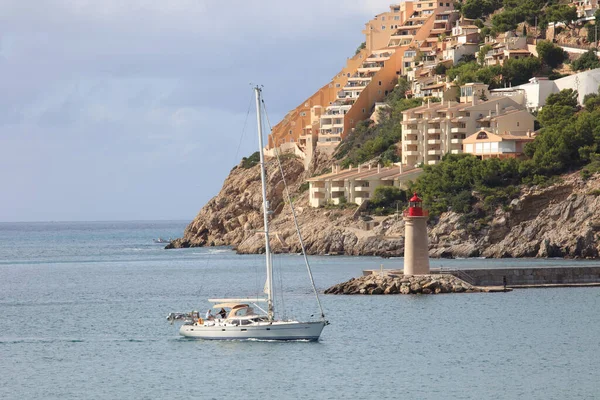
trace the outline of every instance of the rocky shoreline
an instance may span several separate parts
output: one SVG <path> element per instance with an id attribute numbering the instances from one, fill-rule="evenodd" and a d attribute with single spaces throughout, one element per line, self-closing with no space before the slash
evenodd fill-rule
<path id="1" fill-rule="evenodd" d="M 489 292 L 490 290 L 474 286 L 452 275 L 448 274 L 419 275 L 415 276 L 402 276 L 371 274 L 373 275 L 362 276 L 333 286 L 325 290 L 324 294 L 365 295 L 411 294 L 467 293 L 484 292 Z"/>
<path id="2" fill-rule="evenodd" d="M 461 215 L 450 211 L 429 222 L 429 256 L 437 258 L 473 257 L 499 258 L 543 257 L 596 258 L 600 255 L 600 176 L 596 175 L 587 180 L 582 179 L 578 172 L 563 176 L 559 182 L 546 187 L 535 186 L 522 188 L 521 194 L 508 205 L 477 221 L 468 221 Z M 401 257 L 404 253 L 404 221 L 396 216 L 371 216 L 368 221 L 357 217 L 356 207 L 336 208 L 313 208 L 309 206 L 305 180 L 320 173 L 332 161 L 326 160 L 311 166 L 311 170 L 305 172 L 301 159 L 287 158 L 283 162 L 287 183 L 291 191 L 307 254 L 369 255 L 387 257 Z M 260 172 L 258 167 L 244 168 L 241 164 L 232 170 L 219 194 L 208 202 L 186 229 L 182 238 L 174 240 L 167 248 L 177 248 L 211 246 L 233 246 L 238 253 L 251 254 L 264 252 L 260 190 Z M 299 253 L 301 249 L 296 234 L 288 202 L 283 199 L 284 186 L 275 163 L 267 164 L 268 195 L 273 213 L 270 224 L 272 234 L 271 245 L 275 253 Z"/>

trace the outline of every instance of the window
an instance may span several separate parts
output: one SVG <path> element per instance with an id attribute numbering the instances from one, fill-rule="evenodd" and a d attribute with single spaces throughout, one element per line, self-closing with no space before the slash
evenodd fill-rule
<path id="1" fill-rule="evenodd" d="M 336 83 L 335 86 L 337 88 L 339 88 L 341 85 L 338 83 Z"/>
<path id="2" fill-rule="evenodd" d="M 289 130 L 289 131 L 290 136 L 293 132 L 292 130 Z"/>
<path id="3" fill-rule="evenodd" d="M 301 112 L 300 115 L 301 116 L 303 117 L 306 116 L 306 112 Z"/>
<path id="4" fill-rule="evenodd" d="M 519 127 L 519 122 L 516 123 L 517 127 Z"/>
<path id="5" fill-rule="evenodd" d="M 443 3 L 441 1 L 439 4 L 440 7 L 443 7 Z"/>
<path id="6" fill-rule="evenodd" d="M 381 86 L 382 84 L 382 82 L 380 81 L 378 81 L 378 85 Z"/>
<path id="7" fill-rule="evenodd" d="M 386 28 L 385 24 L 384 26 L 383 24 L 381 27 L 382 30 L 385 30 Z"/>
<path id="8" fill-rule="evenodd" d="M 382 16 L 381 20 L 384 21 L 385 21 L 385 16 Z"/>
<path id="9" fill-rule="evenodd" d="M 450 5 L 450 3 L 446 3 L 446 7 L 449 7 Z"/>
<path id="10" fill-rule="evenodd" d="M 433 4 L 435 3 L 429 3 L 429 7 L 433 7 Z"/>
<path id="11" fill-rule="evenodd" d="M 399 16 L 394 16 L 394 20 L 397 20 L 395 21 L 399 20 Z"/>
<path id="12" fill-rule="evenodd" d="M 365 108 L 363 108 L 362 111 L 364 114 L 366 112 Z"/>

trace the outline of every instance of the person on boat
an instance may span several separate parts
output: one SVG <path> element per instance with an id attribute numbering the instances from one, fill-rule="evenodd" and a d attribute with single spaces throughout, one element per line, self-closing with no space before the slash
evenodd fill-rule
<path id="1" fill-rule="evenodd" d="M 221 319 L 225 319 L 226 315 L 226 310 L 225 312 L 224 308 L 220 308 L 222 309 L 218 312 L 218 315 L 220 315 Z"/>
<path id="2" fill-rule="evenodd" d="M 214 318 L 213 314 L 212 313 L 210 308 L 206 313 L 205 318 L 207 320 L 213 320 Z"/>

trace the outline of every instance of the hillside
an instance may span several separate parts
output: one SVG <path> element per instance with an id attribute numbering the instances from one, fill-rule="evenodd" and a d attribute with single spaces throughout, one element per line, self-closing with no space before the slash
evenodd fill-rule
<path id="1" fill-rule="evenodd" d="M 520 194 L 508 207 L 496 209 L 488 223 L 473 222 L 454 212 L 443 213 L 430 227 L 430 255 L 434 257 L 466 257 L 473 256 L 496 257 L 597 257 L 600 251 L 598 236 L 600 229 L 600 175 L 584 180 L 579 173 L 565 174 L 559 182 L 547 187 L 534 186 L 523 188 Z M 288 182 L 292 188 L 302 234 L 309 254 L 329 254 L 401 256 L 404 250 L 404 225 L 402 219 L 391 216 L 374 217 L 375 227 L 367 231 L 365 221 L 353 218 L 354 208 L 315 209 L 308 206 L 308 193 L 300 191 L 300 184 L 305 175 L 301 161 L 290 158 L 284 161 Z M 246 169 L 239 166 L 232 170 L 219 194 L 207 203 L 185 230 L 184 237 L 173 242 L 170 247 L 233 246 L 241 253 L 264 253 L 261 231 L 262 225 L 260 190 L 260 172 L 257 166 Z M 283 184 L 277 173 L 274 163 L 269 163 L 268 173 L 274 214 L 271 221 L 272 237 L 271 241 L 275 252 L 300 252 L 288 206 L 282 201 Z"/>

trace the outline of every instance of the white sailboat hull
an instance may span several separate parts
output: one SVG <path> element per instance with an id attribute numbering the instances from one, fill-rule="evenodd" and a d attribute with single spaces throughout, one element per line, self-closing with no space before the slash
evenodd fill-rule
<path id="1" fill-rule="evenodd" d="M 247 340 L 251 339 L 260 340 L 299 340 L 318 341 L 323 328 L 326 325 L 324 321 L 307 322 L 287 321 L 274 321 L 272 324 L 267 324 L 238 326 L 222 325 L 217 324 L 208 326 L 195 324 L 182 325 L 179 331 L 182 336 L 193 338 L 212 340 Z"/>

